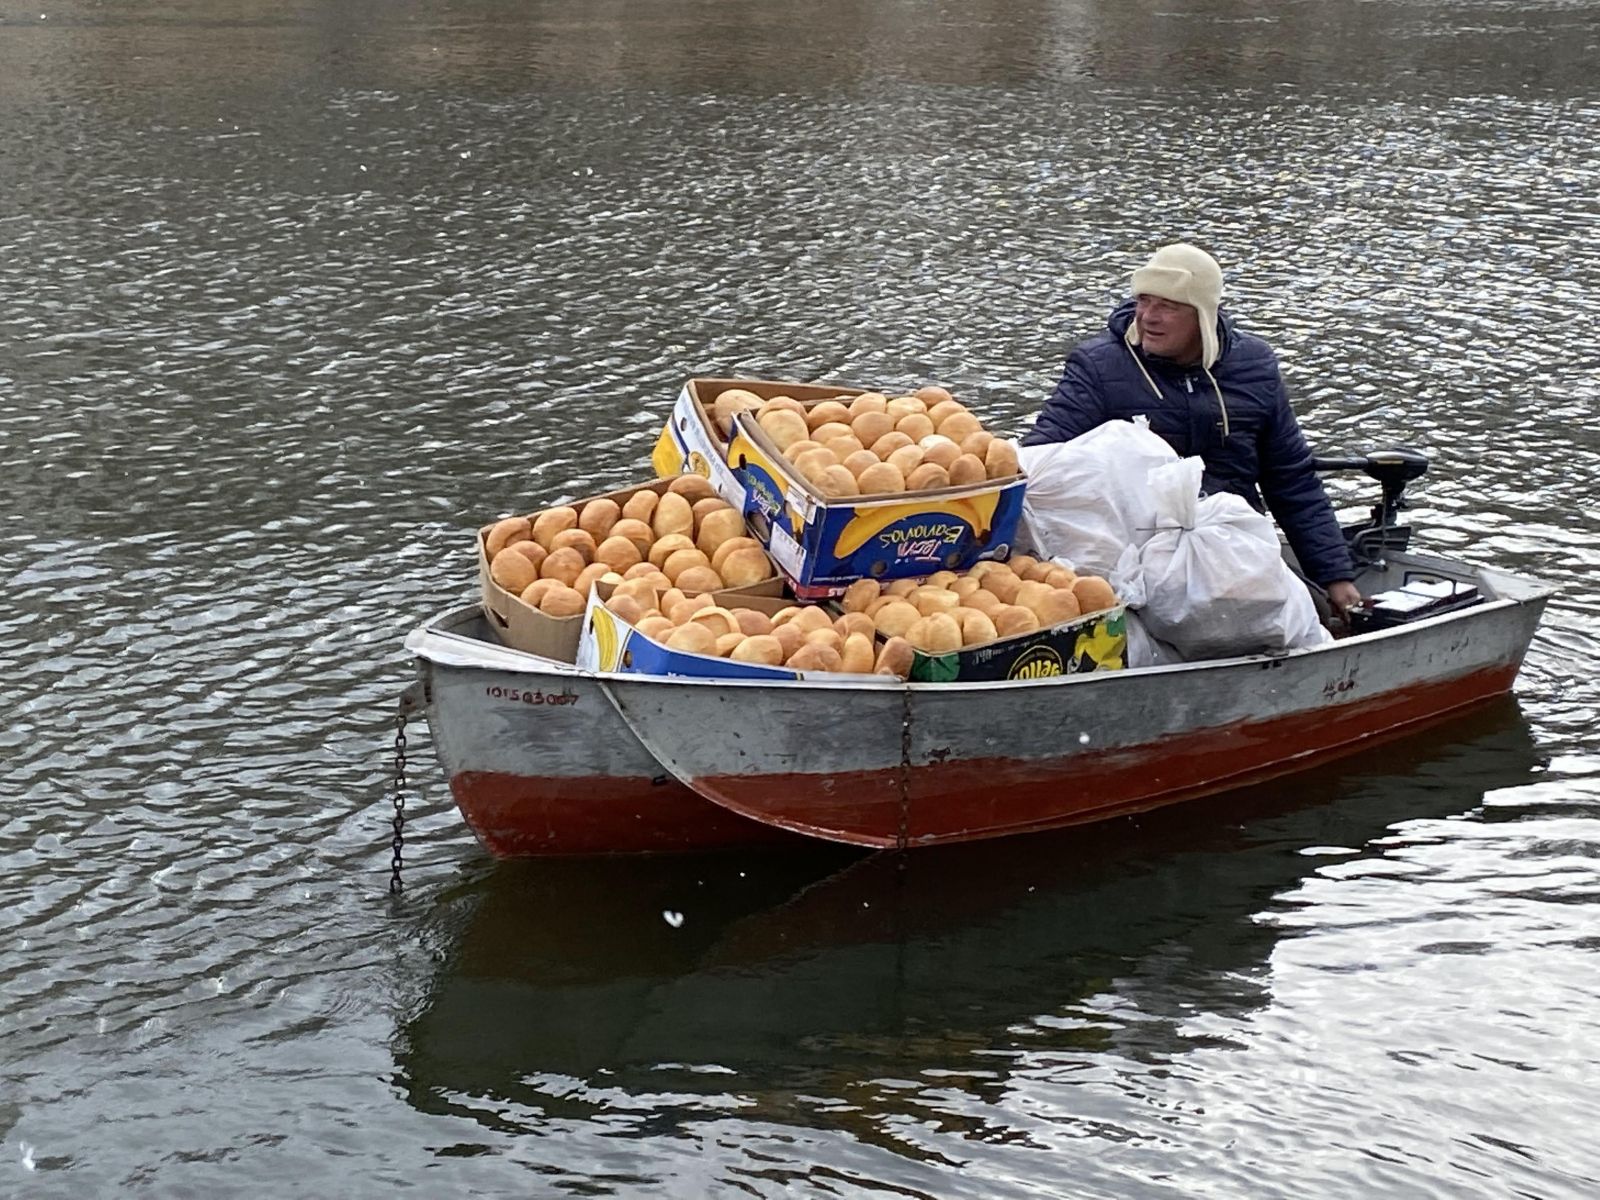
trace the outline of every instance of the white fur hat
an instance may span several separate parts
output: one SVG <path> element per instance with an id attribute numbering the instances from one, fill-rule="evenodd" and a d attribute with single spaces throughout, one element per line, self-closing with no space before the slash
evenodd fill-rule
<path id="1" fill-rule="evenodd" d="M 1202 341 L 1202 365 L 1209 369 L 1220 355 L 1217 315 L 1223 292 L 1223 277 L 1218 263 L 1205 251 L 1186 243 L 1174 243 L 1159 248 L 1146 264 L 1132 273 L 1132 291 L 1134 295 L 1148 294 L 1194 307 L 1197 311 Z M 1138 323 L 1136 319 L 1129 329 L 1128 340 L 1132 345 L 1139 345 Z"/>

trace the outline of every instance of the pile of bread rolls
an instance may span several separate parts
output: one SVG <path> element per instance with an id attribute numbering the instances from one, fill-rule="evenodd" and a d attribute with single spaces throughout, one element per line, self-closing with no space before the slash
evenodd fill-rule
<path id="1" fill-rule="evenodd" d="M 712 419 L 724 436 L 731 436 L 733 415 L 742 411 L 755 412 L 757 422 L 797 472 L 826 497 L 877 496 L 986 482 L 1015 476 L 1020 471 L 1015 445 L 984 430 L 980 420 L 943 388 L 931 386 L 894 398 L 874 391 L 806 405 L 786 395 L 763 400 L 750 391 L 735 388 L 722 391 L 713 402 Z"/>
<path id="2" fill-rule="evenodd" d="M 1113 607 L 1119 601 L 1109 583 L 1097 576 L 1077 576 L 1070 568 L 1022 554 L 1003 562 L 983 561 L 963 573 L 941 571 L 922 579 L 899 580 L 884 586 L 871 578 L 855 582 L 839 601 L 847 616 L 857 613 L 869 620 L 880 639 L 902 639 L 927 654 L 945 654 L 1030 632 Z"/>
<path id="3" fill-rule="evenodd" d="M 648 637 L 671 650 L 724 658 L 732 661 L 811 672 L 880 673 L 906 678 L 913 662 L 912 646 L 903 638 L 892 638 L 880 647 L 876 645 L 873 619 L 858 611 L 836 617 L 818 605 L 793 605 L 771 615 L 749 608 L 716 606 L 709 595 L 687 596 L 680 587 L 660 590 L 648 579 L 638 578 L 620 583 L 605 604 L 617 616 Z"/>
<path id="4" fill-rule="evenodd" d="M 556 506 L 530 515 L 502 519 L 484 533 L 484 550 L 493 582 L 550 617 L 579 616 L 584 610 L 591 585 L 602 580 L 617 586 L 638 578 L 659 589 L 677 588 L 686 595 L 751 585 L 773 577 L 774 567 L 759 542 L 748 536 L 742 514 L 715 493 L 707 479 L 691 474 L 679 476 L 663 491 L 640 489 L 621 504 L 609 498 L 596 498 L 577 506 Z"/>

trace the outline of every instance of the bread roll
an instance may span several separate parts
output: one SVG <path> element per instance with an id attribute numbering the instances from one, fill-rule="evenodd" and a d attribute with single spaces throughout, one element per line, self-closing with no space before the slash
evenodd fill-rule
<path id="1" fill-rule="evenodd" d="M 945 468 L 935 463 L 926 462 L 907 476 L 907 491 L 925 491 L 949 486 L 949 475 Z"/>
<path id="2" fill-rule="evenodd" d="M 866 449 L 856 437 L 847 434 L 833 438 L 824 443 L 824 447 L 833 453 L 841 464 L 845 464 L 849 457 Z"/>
<path id="3" fill-rule="evenodd" d="M 897 428 L 900 421 L 909 415 L 925 416 L 927 411 L 927 404 L 919 398 L 914 396 L 899 396 L 887 401 L 885 412 L 896 422 Z"/>
<path id="4" fill-rule="evenodd" d="M 796 442 L 806 438 L 809 432 L 802 414 L 782 410 L 776 410 L 765 413 L 759 420 L 760 425 L 780 452 L 786 451 L 789 446 Z"/>
<path id="5" fill-rule="evenodd" d="M 526 557 L 514 549 L 507 548 L 500 551 L 490 563 L 490 577 L 496 585 L 513 594 L 519 594 L 540 577 L 540 568 L 536 566 Z"/>
<path id="6" fill-rule="evenodd" d="M 836 464 L 823 470 L 813 481 L 815 487 L 825 498 L 832 499 L 846 498 L 862 494 L 856 479 L 846 467 Z"/>
<path id="7" fill-rule="evenodd" d="M 803 645 L 790 656 L 785 665 L 791 669 L 804 672 L 837 672 L 841 665 L 841 655 L 829 646 L 808 643 Z"/>
<path id="8" fill-rule="evenodd" d="M 559 580 L 549 579 L 540 579 L 527 586 L 520 594 L 520 599 L 525 603 L 533 607 L 538 608 L 544 596 L 553 589 L 565 586 Z"/>
<path id="9" fill-rule="evenodd" d="M 964 607 L 957 610 L 956 615 L 961 631 L 963 647 L 969 647 L 997 640 L 998 634 L 995 624 L 989 615 L 977 609 Z"/>
<path id="10" fill-rule="evenodd" d="M 920 615 L 927 616 L 941 612 L 951 612 L 959 606 L 960 598 L 955 592 L 946 589 L 924 586 L 911 593 L 908 600 L 917 609 Z"/>
<path id="11" fill-rule="evenodd" d="M 661 569 L 674 584 L 680 586 L 680 579 L 689 569 L 699 567 L 710 569 L 709 556 L 697 548 L 691 547 L 677 550 L 667 556 L 662 565 Z"/>
<path id="12" fill-rule="evenodd" d="M 645 557 L 655 540 L 655 535 L 648 523 L 635 518 L 624 517 L 614 524 L 610 534 L 611 538 L 624 537 L 635 545 L 641 557 Z"/>
<path id="13" fill-rule="evenodd" d="M 1074 571 L 1070 568 L 1056 564 L 1052 564 L 1044 576 L 1044 582 L 1048 583 L 1053 587 L 1071 589 L 1077 577 Z"/>
<path id="14" fill-rule="evenodd" d="M 963 598 L 963 606 L 980 611 L 992 617 L 1000 608 L 1004 607 L 1003 602 L 991 592 L 980 589 L 969 594 Z"/>
<path id="15" fill-rule="evenodd" d="M 759 408 L 762 402 L 760 397 L 745 389 L 731 388 L 723 391 L 715 399 L 712 405 L 711 415 L 716 426 L 726 438 L 730 432 L 732 416 L 739 411 L 753 411 Z"/>
<path id="16" fill-rule="evenodd" d="M 664 593 L 662 599 L 662 609 L 675 626 L 690 622 L 694 614 L 715 604 L 708 594 L 701 594 L 691 597 L 685 597 L 676 589 L 670 589 L 668 593 Z M 677 599 L 671 598 L 671 593 L 677 593 Z"/>
<path id="17" fill-rule="evenodd" d="M 918 443 L 923 455 L 923 461 L 935 463 L 949 471 L 954 463 L 960 456 L 961 452 L 955 443 L 936 434 L 924 438 Z"/>
<path id="18" fill-rule="evenodd" d="M 668 486 L 668 493 L 682 496 L 692 505 L 698 501 L 710 498 L 719 498 L 713 486 L 708 479 L 701 475 L 693 473 L 685 473 L 675 477 Z"/>
<path id="19" fill-rule="evenodd" d="M 805 644 L 805 631 L 791 623 L 776 625 L 771 629 L 771 634 L 779 643 L 783 653 L 783 661 L 785 661 Z"/>
<path id="20" fill-rule="evenodd" d="M 895 468 L 904 480 L 908 480 L 911 475 L 923 465 L 923 453 L 920 447 L 914 444 L 908 444 L 891 452 L 884 460 L 884 464 Z"/>
<path id="21" fill-rule="evenodd" d="M 868 470 L 879 465 L 881 461 L 868 449 L 863 448 L 852 452 L 842 459 L 842 464 L 856 476 L 859 487 L 860 476 Z"/>
<path id="22" fill-rule="evenodd" d="M 961 452 L 949 466 L 949 479 L 952 486 L 971 486 L 987 481 L 987 473 L 983 461 L 974 455 Z"/>
<path id="23" fill-rule="evenodd" d="M 789 622 L 799 627 L 803 634 L 822 629 L 832 629 L 832 617 L 828 611 L 816 605 L 802 605 Z"/>
<path id="24" fill-rule="evenodd" d="M 785 451 L 785 456 L 792 462 L 806 452 L 825 448 L 818 442 L 808 438 L 791 444 Z"/>
<path id="25" fill-rule="evenodd" d="M 1005 604 L 1012 604 L 1022 584 L 1021 580 L 1009 570 L 1002 569 L 989 572 L 983 578 L 984 590 L 993 594 Z"/>
<path id="26" fill-rule="evenodd" d="M 716 637 L 711 631 L 700 625 L 690 622 L 679 625 L 668 634 L 665 640 L 667 648 L 677 651 L 714 656 Z"/>
<path id="27" fill-rule="evenodd" d="M 588 565 L 582 570 L 571 586 L 580 594 L 587 597 L 592 586 L 608 575 L 619 579 L 605 563 L 596 562 Z"/>
<path id="28" fill-rule="evenodd" d="M 819 446 L 815 449 L 806 451 L 798 456 L 789 458 L 798 473 L 808 480 L 815 482 L 816 476 L 829 467 L 841 464 L 838 456 L 828 448 Z"/>
<path id="29" fill-rule="evenodd" d="M 946 611 L 920 618 L 905 632 L 904 637 L 917 649 L 927 654 L 946 654 L 959 650 L 962 645 L 961 628 L 952 615 Z"/>
<path id="30" fill-rule="evenodd" d="M 970 575 L 964 575 L 954 580 L 948 585 L 948 589 L 956 593 L 963 600 L 981 588 L 981 583 L 979 579 Z"/>
<path id="31" fill-rule="evenodd" d="M 523 555 L 537 568 L 541 565 L 548 552 L 536 542 L 529 539 L 525 539 L 508 544 L 505 549 Z"/>
<path id="32" fill-rule="evenodd" d="M 597 547 L 595 539 L 591 534 L 579 527 L 560 531 L 552 537 L 548 547 L 551 552 L 566 547 L 576 549 L 583 557 L 586 564 L 594 562 Z"/>
<path id="33" fill-rule="evenodd" d="M 609 536 L 595 549 L 594 562 L 605 564 L 611 569 L 624 573 L 645 561 L 635 543 L 625 536 Z"/>
<path id="34" fill-rule="evenodd" d="M 895 637 L 904 636 L 907 630 L 918 621 L 923 619 L 921 612 L 911 603 L 902 600 L 898 600 L 882 606 L 874 615 L 874 623 L 878 633 L 885 637 Z"/>
<path id="35" fill-rule="evenodd" d="M 758 420 L 762 417 L 778 411 L 788 411 L 800 416 L 804 420 L 806 413 L 806 408 L 800 401 L 785 395 L 779 395 L 763 401 L 757 410 Z"/>
<path id="36" fill-rule="evenodd" d="M 874 443 L 894 429 L 894 420 L 883 412 L 867 412 L 857 416 L 849 423 L 853 434 L 865 447 L 871 447 Z"/>
<path id="37" fill-rule="evenodd" d="M 891 637 L 880 647 L 874 666 L 874 673 L 897 676 L 902 679 L 908 678 L 914 661 L 915 651 L 914 647 L 902 637 Z"/>
<path id="38" fill-rule="evenodd" d="M 892 430 L 871 443 L 867 447 L 882 460 L 887 461 L 893 453 L 903 447 L 914 445 L 914 440 L 907 435 L 897 430 Z"/>
<path id="39" fill-rule="evenodd" d="M 692 623 L 703 625 L 716 636 L 720 637 L 727 634 L 734 633 L 744 636 L 735 616 L 730 610 L 719 606 L 712 605 L 696 610 L 689 618 Z"/>
<path id="40" fill-rule="evenodd" d="M 875 579 L 864 578 L 855 581 L 847 587 L 839 601 L 840 607 L 847 613 L 863 611 L 871 600 L 876 599 L 881 593 L 881 587 Z"/>
<path id="41" fill-rule="evenodd" d="M 728 654 L 729 659 L 733 661 L 776 667 L 781 666 L 786 658 L 780 641 L 774 636 L 757 634 L 745 637 Z"/>
<path id="42" fill-rule="evenodd" d="M 1085 614 L 1099 612 L 1115 606 L 1118 602 L 1115 592 L 1106 580 L 1097 576 L 1088 575 L 1078 577 L 1072 585 L 1072 591 L 1080 606 L 1081 611 Z"/>
<path id="43" fill-rule="evenodd" d="M 936 424 L 937 431 L 958 444 L 972 434 L 982 430 L 981 422 L 969 412 L 963 411 L 948 414 Z"/>
<path id="44" fill-rule="evenodd" d="M 642 611 L 646 612 L 655 607 L 658 602 L 658 590 L 651 581 L 637 578 L 626 580 L 615 588 L 610 600 L 606 601 L 607 607 L 614 607 L 610 602 L 621 596 L 631 598 L 639 605 Z"/>
<path id="45" fill-rule="evenodd" d="M 895 429 L 917 442 L 935 432 L 932 421 L 923 413 L 913 413 L 902 418 L 896 422 Z"/>
<path id="46" fill-rule="evenodd" d="M 982 461 L 990 444 L 995 440 L 993 434 L 983 430 L 979 430 L 959 440 L 959 446 L 964 454 L 970 454 Z"/>
<path id="47" fill-rule="evenodd" d="M 903 597 L 907 596 L 923 584 L 920 580 L 912 578 L 895 579 L 883 587 L 884 593 L 892 596 Z"/>
<path id="48" fill-rule="evenodd" d="M 1016 636 L 1035 631 L 1040 628 L 1040 623 L 1035 613 L 1023 607 L 1008 605 L 1001 608 L 992 616 L 998 635 L 1003 638 Z"/>
<path id="49" fill-rule="evenodd" d="M 773 627 L 770 617 L 759 610 L 746 608 L 734 608 L 733 612 L 740 631 L 748 636 L 767 635 L 771 633 Z"/>
<path id="50" fill-rule="evenodd" d="M 538 513 L 533 520 L 531 534 L 532 539 L 548 550 L 551 546 L 551 541 L 557 533 L 577 526 L 577 512 L 569 506 L 560 506 Z"/>
<path id="51" fill-rule="evenodd" d="M 1017 553 L 1010 556 L 1003 565 L 1014 573 L 1020 579 L 1025 580 L 1029 577 L 1027 573 L 1039 560 L 1034 556 L 1024 553 Z"/>
<path id="52" fill-rule="evenodd" d="M 997 438 L 990 443 L 985 453 L 985 467 L 988 478 L 992 480 L 1015 476 L 1020 470 L 1016 448 L 1011 442 Z"/>
<path id="53" fill-rule="evenodd" d="M 967 411 L 964 405 L 953 399 L 945 399 L 937 401 L 930 401 L 927 414 L 937 428 L 945 418 L 955 413 Z"/>
<path id="54" fill-rule="evenodd" d="M 853 419 L 866 412 L 884 413 L 888 398 L 881 393 L 868 391 L 859 394 L 848 403 L 848 411 Z"/>
<path id="55" fill-rule="evenodd" d="M 711 555 L 711 562 L 712 568 L 720 573 L 725 565 L 726 559 L 734 553 L 744 549 L 761 549 L 760 543 L 753 538 L 746 536 L 738 536 L 730 539 L 722 543 Z"/>
<path id="56" fill-rule="evenodd" d="M 1025 581 L 1048 582 L 1049 575 L 1054 571 L 1060 569 L 1050 562 L 1046 560 L 1033 563 L 1026 571 L 1020 573 Z"/>
<path id="57" fill-rule="evenodd" d="M 674 583 L 687 593 L 719 591 L 725 587 L 725 582 L 719 573 L 709 566 L 694 565 L 681 572 Z"/>
<path id="58" fill-rule="evenodd" d="M 612 527 L 621 516 L 621 506 L 613 499 L 602 497 L 587 502 L 578 513 L 578 527 L 591 535 L 596 544 L 602 542 L 609 534 Z"/>
<path id="59" fill-rule="evenodd" d="M 663 536 L 656 540 L 649 549 L 648 560 L 659 569 L 672 554 L 685 549 L 695 549 L 695 542 L 685 533 L 675 533 Z"/>
<path id="60" fill-rule="evenodd" d="M 845 404 L 835 400 L 824 400 L 814 405 L 805 412 L 808 428 L 814 431 L 821 425 L 835 422 L 849 424 L 851 420 L 848 408 Z"/>
<path id="61" fill-rule="evenodd" d="M 647 638 L 660 642 L 676 628 L 669 619 L 659 614 L 646 614 L 634 627 Z"/>
<path id="62" fill-rule="evenodd" d="M 651 528 L 658 539 L 669 534 L 680 534 L 692 537 L 694 523 L 692 507 L 689 501 L 679 494 L 669 492 L 661 497 L 651 520 Z"/>
<path id="63" fill-rule="evenodd" d="M 1028 580 L 1021 583 L 1011 602 L 1016 605 L 1027 608 L 1038 614 L 1039 604 L 1048 597 L 1053 596 L 1057 590 L 1042 582 Z"/>
<path id="64" fill-rule="evenodd" d="M 726 507 L 706 514 L 699 524 L 695 538 L 695 545 L 710 557 L 725 541 L 745 535 L 744 517 L 734 509 Z"/>
<path id="65" fill-rule="evenodd" d="M 941 569 L 927 576 L 923 582 L 923 586 L 945 589 L 949 589 L 950 585 L 959 577 L 957 573 L 948 569 Z"/>
<path id="66" fill-rule="evenodd" d="M 832 627 L 812 630 L 805 633 L 804 640 L 807 644 L 825 645 L 842 654 L 844 638 L 834 629 Z"/>
<path id="67" fill-rule="evenodd" d="M 724 559 L 720 570 L 713 569 L 720 577 L 724 586 L 731 588 L 742 588 L 757 584 L 773 577 L 774 572 L 771 561 L 760 548 L 745 548 L 734 551 Z"/>
<path id="68" fill-rule="evenodd" d="M 834 629 L 847 639 L 850 634 L 857 633 L 862 634 L 870 640 L 876 637 L 876 628 L 874 620 L 864 612 L 846 612 L 834 621 Z"/>
<path id="69" fill-rule="evenodd" d="M 1073 591 L 1066 589 L 1051 588 L 1046 596 L 1036 605 L 1032 606 L 1042 625 L 1047 627 L 1078 618 L 1081 614 L 1081 607 Z"/>
<path id="70" fill-rule="evenodd" d="M 811 429 L 810 437 L 820 445 L 825 446 L 833 439 L 852 435 L 852 425 L 842 422 L 828 422 Z"/>
<path id="71" fill-rule="evenodd" d="M 692 502 L 691 507 L 696 537 L 706 517 L 712 512 L 727 511 L 734 511 L 733 506 L 729 504 L 719 496 L 710 496 Z"/>
<path id="72" fill-rule="evenodd" d="M 586 595 L 570 587 L 556 586 L 547 591 L 539 602 L 539 610 L 549 616 L 559 618 L 578 616 L 584 612 L 587 604 Z"/>
<path id="73" fill-rule="evenodd" d="M 611 597 L 604 602 L 604 606 L 629 625 L 637 625 L 647 611 L 644 605 L 636 596 L 618 591 L 613 593 Z"/>
<path id="74" fill-rule="evenodd" d="M 914 395 L 932 407 L 940 403 L 955 401 L 951 392 L 939 385 L 925 385 L 915 390 Z"/>
<path id="75" fill-rule="evenodd" d="M 532 539 L 531 524 L 527 517 L 515 516 L 503 519 L 492 525 L 484 536 L 484 550 L 486 558 L 490 561 L 503 549 L 513 542 Z"/>
<path id="76" fill-rule="evenodd" d="M 871 637 L 858 633 L 853 633 L 845 638 L 841 652 L 840 671 L 853 674 L 868 674 L 872 672 L 875 659 L 874 643 Z"/>
<path id="77" fill-rule="evenodd" d="M 651 521 L 660 499 L 658 492 L 645 488 L 636 492 L 623 502 L 621 512 L 623 518 L 641 521 L 648 525 Z"/>
<path id="78" fill-rule="evenodd" d="M 550 551 L 539 569 L 540 578 L 556 579 L 568 586 L 573 584 L 586 565 L 580 553 L 571 547 L 565 547 Z"/>

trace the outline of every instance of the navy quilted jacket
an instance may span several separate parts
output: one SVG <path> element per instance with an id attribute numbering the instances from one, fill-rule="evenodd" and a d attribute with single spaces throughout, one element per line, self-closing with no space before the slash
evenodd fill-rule
<path id="1" fill-rule="evenodd" d="M 1029 445 L 1069 440 L 1109 420 L 1147 415 L 1151 428 L 1183 456 L 1199 455 L 1205 463 L 1204 486 L 1208 492 L 1227 491 L 1242 496 L 1258 510 L 1269 510 L 1284 531 L 1304 572 L 1319 585 L 1353 578 L 1348 548 L 1319 478 L 1312 468 L 1310 451 L 1290 407 L 1275 355 L 1264 340 L 1238 330 L 1228 316 L 1219 313 L 1220 356 L 1211 371 L 1226 407 L 1227 434 L 1217 391 L 1201 366 L 1185 367 L 1128 346 L 1123 338 L 1133 318 L 1135 303 L 1130 299 L 1113 311 L 1106 331 L 1082 343 L 1068 356 L 1063 377 L 1022 443 Z"/>

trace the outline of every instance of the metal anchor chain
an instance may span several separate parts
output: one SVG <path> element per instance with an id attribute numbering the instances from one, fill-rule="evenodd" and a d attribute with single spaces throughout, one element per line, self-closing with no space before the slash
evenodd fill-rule
<path id="1" fill-rule="evenodd" d="M 393 816 L 391 821 L 393 832 L 391 842 L 392 853 L 391 876 L 389 890 L 391 894 L 398 894 L 403 889 L 402 876 L 404 839 L 405 795 L 407 782 L 406 765 L 406 736 L 407 706 L 403 697 L 395 718 Z"/>

